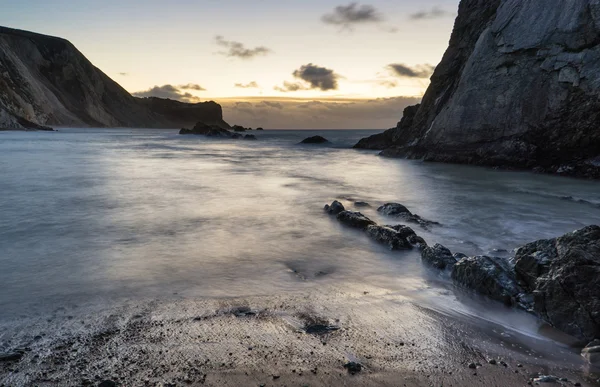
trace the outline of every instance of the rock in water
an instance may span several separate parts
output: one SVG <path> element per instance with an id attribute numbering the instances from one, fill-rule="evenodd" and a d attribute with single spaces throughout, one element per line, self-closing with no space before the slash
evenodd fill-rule
<path id="1" fill-rule="evenodd" d="M 439 225 L 439 223 L 422 218 L 419 215 L 413 214 L 403 205 L 398 203 L 387 203 L 376 210 L 384 215 L 400 218 L 408 222 L 419 224 L 422 227 L 427 229 L 430 226 L 435 225 Z"/>
<path id="2" fill-rule="evenodd" d="M 248 140 L 257 140 L 257 137 L 254 135 L 250 134 L 243 136 L 243 139 Z"/>
<path id="3" fill-rule="evenodd" d="M 477 256 L 475 257 L 464 258 L 454 265 L 451 276 L 454 282 L 461 287 L 469 289 L 493 299 L 503 302 L 508 305 L 516 305 L 518 297 L 521 291 L 517 284 L 512 271 L 507 262 L 501 258 L 493 258 L 485 256 Z"/>
<path id="4" fill-rule="evenodd" d="M 325 138 L 321 136 L 314 136 L 304 139 L 305 140 L 301 141 L 301 144 L 318 144 L 329 143 L 329 141 Z"/>
<path id="5" fill-rule="evenodd" d="M 397 203 L 387 203 L 377 209 L 377 211 L 385 215 L 390 216 L 412 215 L 412 214 L 406 207 L 401 204 Z"/>
<path id="6" fill-rule="evenodd" d="M 534 302 L 533 308 L 538 315 L 555 327 L 578 338 L 589 340 L 600 338 L 600 226 L 590 226 L 551 240 L 542 240 L 528 244 L 517 250 L 515 258 L 515 269 L 517 277 L 523 283 L 526 290 L 533 294 Z"/>
<path id="7" fill-rule="evenodd" d="M 359 212 L 346 211 L 339 212 L 337 216 L 338 221 L 350 227 L 357 228 L 362 230 L 366 230 L 368 226 L 375 225 L 377 224 L 370 219 Z"/>
<path id="8" fill-rule="evenodd" d="M 345 367 L 351 375 L 353 375 L 361 372 L 362 370 L 362 366 L 360 363 L 354 362 L 349 362 L 344 365 L 344 369 Z"/>
<path id="9" fill-rule="evenodd" d="M 600 42 L 599 35 L 600 17 L 597 0 L 462 0 L 447 51 L 431 77 L 431 82 L 420 105 L 405 113 L 398 127 L 389 132 L 363 140 L 356 147 L 385 149 L 383 155 L 416 158 L 435 161 L 534 169 L 556 173 L 600 178 L 600 164 L 594 161 L 600 154 L 600 132 L 597 124 L 600 120 Z"/>
<path id="10" fill-rule="evenodd" d="M 345 207 L 340 202 L 336 200 L 330 205 L 325 205 L 324 210 L 328 213 L 332 215 L 338 215 L 340 212 L 345 211 Z"/>
<path id="11" fill-rule="evenodd" d="M 440 244 L 437 244 L 432 247 L 426 247 L 422 250 L 421 255 L 422 261 L 428 265 L 440 270 L 451 269 L 453 268 L 457 261 L 449 249 Z"/>
<path id="12" fill-rule="evenodd" d="M 369 225 L 366 230 L 368 236 L 375 241 L 379 243 L 384 244 L 390 248 L 390 250 L 405 250 L 412 249 L 412 245 L 402 233 L 392 228 L 383 226 L 375 225 Z"/>

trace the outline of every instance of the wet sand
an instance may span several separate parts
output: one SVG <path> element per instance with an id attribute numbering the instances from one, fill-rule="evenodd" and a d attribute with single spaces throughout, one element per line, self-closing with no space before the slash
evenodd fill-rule
<path id="1" fill-rule="evenodd" d="M 564 347 L 548 340 L 526 337 L 483 320 L 461 320 L 415 304 L 408 299 L 383 289 L 356 286 L 352 289 L 330 287 L 293 295 L 269 296 L 247 298 L 149 301 L 103 310 L 58 311 L 51 316 L 1 323 L 0 352 L 21 350 L 25 353 L 19 362 L 0 362 L 0 386 L 63 386 L 100 385 L 101 381 L 110 380 L 121 386 L 474 386 L 525 386 L 538 375 L 554 375 L 568 380 L 555 384 L 593 386 L 600 375 L 589 370 L 575 349 Z M 362 371 L 353 375 L 343 366 L 349 362 L 361 363 Z"/>

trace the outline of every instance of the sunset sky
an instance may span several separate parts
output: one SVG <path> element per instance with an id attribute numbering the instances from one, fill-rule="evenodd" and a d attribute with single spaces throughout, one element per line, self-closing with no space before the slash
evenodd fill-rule
<path id="1" fill-rule="evenodd" d="M 168 2 L 156 0 L 77 0 L 1 0 L 0 25 L 62 37 L 71 41 L 90 61 L 134 95 L 167 97 L 189 102 L 215 100 L 224 106 L 226 120 L 244 125 L 289 128 L 385 128 L 395 125 L 406 105 L 417 102 L 427 87 L 431 70 L 439 61 L 447 46 L 459 0 L 375 0 L 357 3 L 327 0 L 284 1 L 280 0 L 249 1 L 245 0 L 173 0 Z"/>

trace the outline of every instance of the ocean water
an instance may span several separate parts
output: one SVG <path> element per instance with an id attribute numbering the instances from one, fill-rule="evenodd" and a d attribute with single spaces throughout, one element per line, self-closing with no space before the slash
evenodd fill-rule
<path id="1" fill-rule="evenodd" d="M 474 304 L 452 295 L 452 287 L 444 279 L 422 267 L 417 252 L 391 252 L 356 231 L 342 227 L 323 212 L 323 206 L 336 198 L 352 209 L 354 199 L 372 204 L 359 210 L 380 223 L 395 224 L 395 220 L 377 215 L 376 207 L 387 202 L 401 202 L 416 214 L 443 224 L 429 231 L 413 228 L 431 244 L 440 242 L 456 252 L 510 256 L 510 250 L 530 241 L 557 236 L 587 225 L 600 223 L 600 186 L 595 182 L 517 172 L 381 158 L 374 152 L 349 149 L 358 139 L 374 131 L 255 131 L 259 141 L 214 140 L 195 136 L 181 136 L 170 130 L 118 130 L 64 129 L 57 132 L 0 132 L 0 320 L 9 320 L 87 305 L 111 306 L 127 301 L 180 298 L 258 296 L 318 290 L 332 284 L 379 286 L 446 313 L 454 313 L 502 321 L 502 312 L 492 318 L 487 305 Z M 331 139 L 331 146 L 303 146 L 296 143 L 316 133 Z"/>

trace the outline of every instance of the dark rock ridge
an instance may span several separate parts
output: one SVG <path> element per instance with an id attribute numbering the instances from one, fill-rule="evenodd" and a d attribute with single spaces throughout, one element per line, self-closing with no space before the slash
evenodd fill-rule
<path id="1" fill-rule="evenodd" d="M 533 294 L 533 310 L 552 325 L 576 337 L 588 339 L 600 338 L 600 226 L 590 226 L 583 229 L 549 240 L 541 240 L 524 246 L 517 251 L 515 257 L 515 269 L 517 278 L 521 281 L 526 291 Z"/>
<path id="2" fill-rule="evenodd" d="M 49 126 L 110 127 L 173 128 L 192 125 L 200 121 L 226 128 L 230 127 L 223 120 L 221 107 L 214 102 L 191 104 L 156 98 L 135 98 L 91 63 L 67 40 L 24 31 L 0 27 L 0 129 L 38 129 Z"/>
<path id="3" fill-rule="evenodd" d="M 329 141 L 325 138 L 321 136 L 312 136 L 301 141 L 301 144 L 318 144 L 329 143 Z"/>
<path id="4" fill-rule="evenodd" d="M 457 286 L 462 287 L 509 305 L 519 306 L 533 313 L 551 325 L 579 339 L 586 341 L 600 338 L 600 226 L 589 226 L 554 239 L 537 241 L 526 245 L 516 251 L 513 266 L 507 259 L 483 256 L 469 257 L 457 254 L 452 255 L 449 250 L 439 244 L 431 248 L 427 247 L 422 250 L 422 260 L 430 266 L 440 269 L 450 269 L 452 279 Z"/>
<path id="5" fill-rule="evenodd" d="M 406 109 L 402 120 L 396 128 L 360 141 L 355 147 L 369 149 L 383 149 L 383 155 L 438 161 L 525 169 L 576 176 L 600 178 L 600 72 L 597 65 L 600 60 L 600 10 L 596 0 L 549 1 L 525 0 L 462 0 L 447 51 L 431 78 L 431 83 L 420 104 Z"/>
<path id="6" fill-rule="evenodd" d="M 431 226 L 436 225 L 440 225 L 440 223 L 433 221 L 428 220 L 423 218 L 418 215 L 411 213 L 404 205 L 397 203 L 387 203 L 377 209 L 377 211 L 384 215 L 392 217 L 400 218 L 407 222 L 415 223 L 422 227 L 426 229 Z"/>
<path id="7" fill-rule="evenodd" d="M 256 136 L 249 134 L 245 135 L 225 129 L 217 125 L 208 125 L 203 122 L 199 122 L 191 129 L 182 128 L 179 133 L 181 135 L 203 135 L 208 137 L 221 138 L 238 139 L 253 140 L 257 140 Z"/>
<path id="8" fill-rule="evenodd" d="M 324 211 L 331 215 L 335 215 L 337 220 L 346 226 L 364 231 L 371 239 L 390 248 L 390 250 L 409 250 L 415 247 L 420 249 L 425 248 L 427 244 L 424 239 L 417 235 L 411 228 L 404 225 L 387 225 L 381 226 L 361 213 L 345 210 L 343 204 L 335 200 L 331 205 L 325 205 Z"/>

